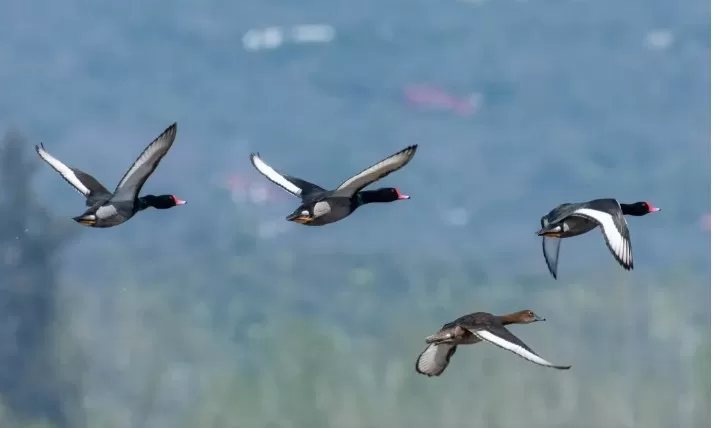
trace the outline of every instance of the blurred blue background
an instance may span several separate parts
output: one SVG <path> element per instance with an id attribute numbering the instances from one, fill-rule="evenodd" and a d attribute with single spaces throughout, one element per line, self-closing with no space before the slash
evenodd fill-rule
<path id="1" fill-rule="evenodd" d="M 419 427 L 434 426 L 661 427 L 710 425 L 710 42 L 710 4 L 704 1 L 642 0 L 300 1 L 200 1 L 115 2 L 0 1 L 0 129 L 24 146 L 26 162 L 34 168 L 32 198 L 50 214 L 39 222 L 23 223 L 18 203 L 4 198 L 5 212 L 21 219 L 5 225 L 6 246 L 47 236 L 46 227 L 68 238 L 54 256 L 36 257 L 47 246 L 28 247 L 20 258 L 3 256 L 7 315 L 0 317 L 0 334 L 8 340 L 0 386 L 4 401 L 2 427 Z M 190 204 L 168 211 L 146 211 L 122 226 L 104 230 L 81 228 L 70 219 L 84 210 L 82 198 L 31 151 L 40 140 L 58 159 L 91 173 L 111 189 L 143 147 L 175 120 L 179 123 L 176 143 L 144 188 L 144 193 L 173 193 Z M 247 155 L 256 150 L 273 167 L 329 188 L 378 160 L 415 142 L 420 147 L 411 164 L 377 184 L 396 187 L 413 198 L 409 201 L 363 208 L 342 222 L 310 229 L 283 220 L 299 203 L 253 171 Z M 626 273 L 615 263 L 597 231 L 563 243 L 557 282 L 548 275 L 536 234 L 540 217 L 559 203 L 604 197 L 630 202 L 648 200 L 663 211 L 629 221 L 636 270 Z M 512 330 L 548 360 L 574 365 L 568 373 L 546 370 L 486 344 L 462 349 L 441 378 L 426 379 L 412 370 L 424 338 L 455 317 L 478 310 L 502 314 L 529 307 L 549 322 Z M 50 295 L 43 279 L 26 279 L 17 268 L 23 258 L 57 276 Z M 22 347 L 17 325 L 36 331 L 40 348 Z M 5 194 L 19 187 L 20 173 L 5 173 Z M 41 311 L 18 304 L 31 298 L 48 302 Z M 53 390 L 41 387 L 45 376 L 63 380 Z M 28 363 L 41 354 L 43 371 Z"/>

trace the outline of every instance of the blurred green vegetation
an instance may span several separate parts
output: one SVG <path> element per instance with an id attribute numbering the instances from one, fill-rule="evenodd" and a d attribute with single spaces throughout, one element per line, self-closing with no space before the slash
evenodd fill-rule
<path id="1" fill-rule="evenodd" d="M 613 269 L 571 280 L 554 281 L 544 274 L 508 281 L 492 276 L 481 261 L 468 255 L 438 254 L 425 249 L 364 254 L 264 249 L 257 245 L 252 222 L 236 217 L 235 250 L 187 246 L 184 252 L 153 253 L 107 243 L 99 282 L 78 273 L 61 272 L 59 261 L 73 253 L 58 244 L 45 248 L 36 240 L 59 241 L 70 235 L 48 217 L 40 222 L 47 229 L 41 234 L 21 234 L 7 224 L 3 235 L 4 281 L 0 302 L 5 309 L 1 334 L 16 323 L 41 334 L 36 346 L 18 346 L 11 361 L 39 361 L 34 364 L 6 364 L 0 371 L 0 428 L 76 428 L 213 427 L 217 428 L 438 427 L 486 426 L 491 427 L 700 427 L 710 423 L 710 337 L 708 300 L 700 297 L 710 281 L 675 268 L 654 277 Z M 488 344 L 462 347 L 440 379 L 416 375 L 413 366 L 427 336 L 452 319 L 474 310 L 503 313 L 530 307 L 548 321 L 511 330 L 549 361 L 574 366 L 563 372 L 542 368 Z M 19 226 L 43 209 L 26 189 L 25 205 L 18 209 L 19 196 L 3 199 L 2 209 L 12 206 Z M 24 247 L 17 259 L 8 258 L 10 244 Z M 8 388 L 8 380 L 19 373 L 21 388 Z M 28 270 L 48 275 L 27 280 Z M 30 173 L 7 180 L 30 180 Z M 38 307 L 26 302 L 45 302 Z"/>
<path id="2" fill-rule="evenodd" d="M 623 426 L 676 427 L 703 427 L 709 418 L 709 329 L 697 320 L 690 301 L 679 297 L 689 286 L 651 283 L 641 287 L 625 273 L 603 282 L 480 283 L 469 281 L 467 274 L 477 260 L 405 260 L 384 255 L 370 262 L 371 268 L 352 268 L 364 262 L 362 256 L 294 254 L 289 264 L 285 256 L 260 254 L 209 266 L 181 264 L 170 267 L 175 277 L 148 283 L 137 279 L 103 284 L 100 292 L 64 296 L 63 313 L 71 314 L 72 325 L 59 332 L 60 341 L 78 339 L 85 360 L 84 381 L 88 427 L 375 427 L 480 426 L 619 427 Z M 482 310 L 501 313 L 528 307 L 549 319 L 546 323 L 511 328 L 516 334 L 548 360 L 574 365 L 568 373 L 538 367 L 512 354 L 488 345 L 463 347 L 442 377 L 429 379 L 415 374 L 412 364 L 424 345 L 423 338 L 451 319 L 469 311 Z M 162 262 L 136 260 L 126 265 L 160 269 Z"/>

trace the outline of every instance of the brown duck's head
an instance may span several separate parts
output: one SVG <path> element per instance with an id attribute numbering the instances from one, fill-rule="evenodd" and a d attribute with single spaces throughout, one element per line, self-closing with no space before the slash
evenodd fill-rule
<path id="1" fill-rule="evenodd" d="M 539 321 L 545 321 L 545 318 L 539 317 L 536 313 L 531 310 L 522 310 L 517 312 L 516 312 L 503 316 L 503 324 L 527 324 Z"/>

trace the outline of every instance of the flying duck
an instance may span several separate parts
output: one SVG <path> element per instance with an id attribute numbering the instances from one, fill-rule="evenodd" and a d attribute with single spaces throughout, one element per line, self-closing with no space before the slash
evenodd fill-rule
<path id="1" fill-rule="evenodd" d="M 628 226 L 624 215 L 641 216 L 661 210 L 648 202 L 644 201 L 630 204 L 620 203 L 615 199 L 598 199 L 582 203 L 566 203 L 560 205 L 541 218 L 541 229 L 536 234 L 542 237 L 542 251 L 549 270 L 553 277 L 557 279 L 557 266 L 561 238 L 567 238 L 583 234 L 599 226 L 604 236 L 606 244 L 612 254 L 619 264 L 626 270 L 633 270 L 633 257 Z"/>
<path id="2" fill-rule="evenodd" d="M 552 364 L 538 355 L 524 343 L 504 327 L 511 324 L 527 324 L 539 321 L 546 321 L 530 310 L 524 310 L 501 316 L 497 316 L 484 312 L 478 312 L 466 315 L 446 324 L 436 333 L 426 338 L 427 346 L 417 359 L 415 365 L 416 372 L 430 377 L 441 375 L 447 367 L 451 358 L 455 353 L 458 345 L 469 345 L 485 341 L 512 352 L 536 364 L 561 370 L 565 370 L 571 367 Z"/>
<path id="3" fill-rule="evenodd" d="M 149 195 L 137 197 L 147 179 L 156 168 L 165 154 L 169 151 L 174 141 L 178 124 L 174 123 L 152 142 L 146 148 L 123 176 L 112 194 L 92 176 L 78 169 L 66 165 L 46 151 L 42 143 L 35 148 L 39 156 L 65 179 L 71 185 L 86 198 L 86 204 L 89 208 L 81 215 L 73 218 L 77 222 L 83 225 L 101 228 L 105 228 L 118 225 L 133 217 L 136 213 L 149 207 L 160 209 L 166 209 L 187 203 L 172 195 Z"/>
<path id="4" fill-rule="evenodd" d="M 277 171 L 268 165 L 260 158 L 259 153 L 252 153 L 249 158 L 253 166 L 269 180 L 294 196 L 301 197 L 302 203 L 294 212 L 287 216 L 286 220 L 312 226 L 321 226 L 341 220 L 349 215 L 362 205 L 370 203 L 411 199 L 395 188 L 383 188 L 372 190 L 362 190 L 367 186 L 380 179 L 405 166 L 412 159 L 416 152 L 418 145 L 412 145 L 369 167 L 345 181 L 334 190 L 327 190 L 315 184 Z"/>

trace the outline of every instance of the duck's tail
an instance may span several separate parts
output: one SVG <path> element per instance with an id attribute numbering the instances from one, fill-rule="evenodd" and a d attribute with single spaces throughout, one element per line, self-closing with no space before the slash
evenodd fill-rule
<path id="1" fill-rule="evenodd" d="M 456 332 L 452 329 L 443 329 L 433 335 L 426 337 L 425 341 L 429 344 L 437 344 L 446 342 L 451 341 L 456 338 Z"/>
<path id="2" fill-rule="evenodd" d="M 538 231 L 535 233 L 539 236 L 559 236 L 559 235 L 562 231 L 562 226 L 558 225 L 554 227 L 543 227 Z"/>
<path id="3" fill-rule="evenodd" d="M 84 214 L 76 217 L 72 217 L 74 218 L 72 219 L 81 224 L 89 226 L 93 226 L 96 225 L 97 219 L 96 215 L 94 214 Z"/>

